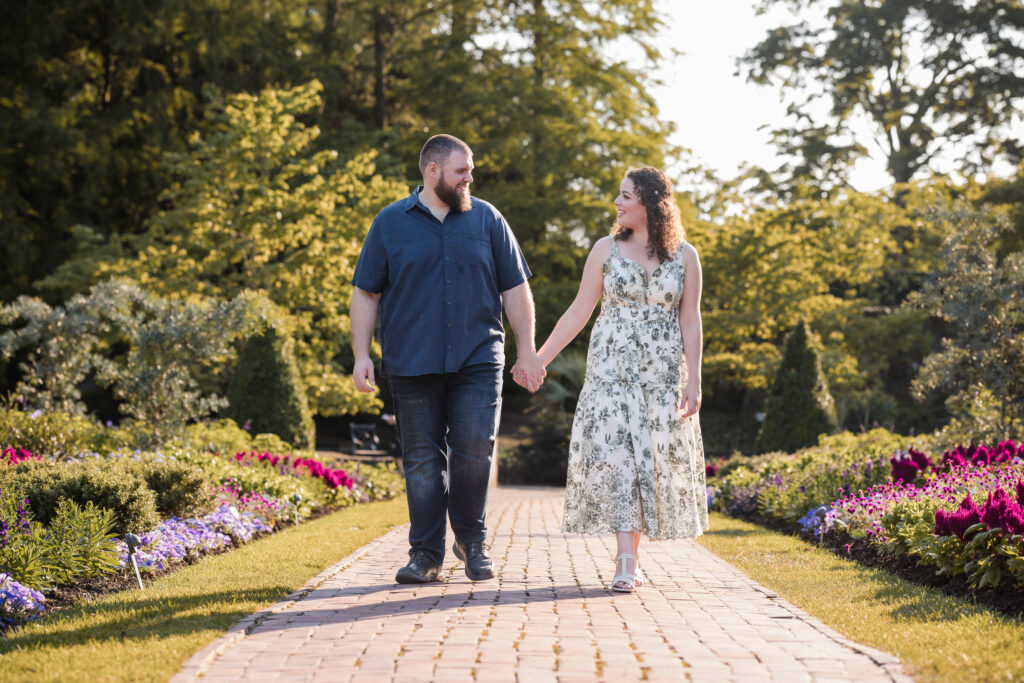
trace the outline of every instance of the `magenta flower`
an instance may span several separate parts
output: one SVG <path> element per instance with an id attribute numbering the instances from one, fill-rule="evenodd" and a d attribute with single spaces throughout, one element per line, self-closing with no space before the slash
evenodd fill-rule
<path id="1" fill-rule="evenodd" d="M 967 529 L 981 521 L 981 512 L 969 494 L 963 500 L 957 510 L 949 512 L 940 509 L 935 512 L 935 526 L 933 530 L 933 535 L 944 536 L 956 536 L 963 540 Z"/>

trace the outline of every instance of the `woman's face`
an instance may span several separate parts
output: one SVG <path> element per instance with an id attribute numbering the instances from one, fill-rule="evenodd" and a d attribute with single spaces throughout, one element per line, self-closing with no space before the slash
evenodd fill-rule
<path id="1" fill-rule="evenodd" d="M 621 183 L 618 194 L 614 202 L 617 212 L 617 222 L 623 227 L 635 229 L 646 229 L 647 225 L 646 211 L 636 194 L 634 182 L 627 176 Z"/>

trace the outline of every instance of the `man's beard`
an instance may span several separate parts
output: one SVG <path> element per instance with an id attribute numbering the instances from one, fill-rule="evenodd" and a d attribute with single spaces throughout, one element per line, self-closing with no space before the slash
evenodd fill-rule
<path id="1" fill-rule="evenodd" d="M 437 197 L 451 209 L 457 212 L 465 212 L 470 210 L 472 206 L 468 188 L 464 194 L 459 192 L 455 185 L 450 185 L 446 183 L 443 171 L 434 191 Z"/>

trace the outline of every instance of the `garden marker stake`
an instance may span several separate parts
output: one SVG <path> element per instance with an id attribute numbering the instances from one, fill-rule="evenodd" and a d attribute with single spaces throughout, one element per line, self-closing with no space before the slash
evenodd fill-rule
<path id="1" fill-rule="evenodd" d="M 129 550 L 129 558 L 139 584 L 140 589 L 144 589 L 135 554 L 136 548 L 140 543 L 140 539 L 135 535 L 131 533 L 127 533 L 124 538 Z"/>

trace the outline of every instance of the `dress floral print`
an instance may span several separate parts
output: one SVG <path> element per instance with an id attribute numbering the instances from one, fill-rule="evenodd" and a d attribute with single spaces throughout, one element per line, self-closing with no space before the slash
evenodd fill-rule
<path id="1" fill-rule="evenodd" d="M 613 238 L 611 254 L 604 265 L 602 310 L 591 335 L 585 382 L 579 398 L 572 429 L 562 531 L 584 533 L 640 532 L 653 539 L 694 538 L 708 529 L 703 444 L 697 415 L 680 420 L 677 416 L 685 370 L 678 314 L 686 274 L 680 251 L 674 260 L 661 264 L 648 279 L 640 264 L 622 256 Z"/>

